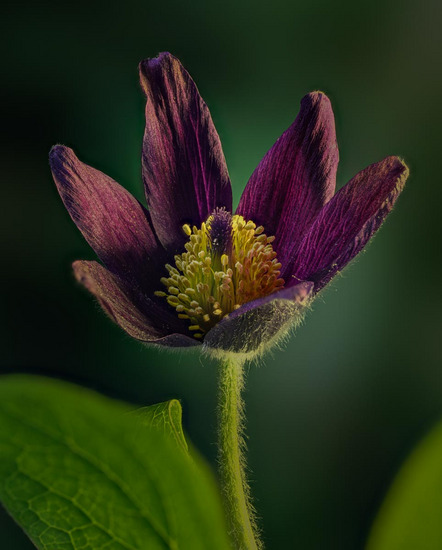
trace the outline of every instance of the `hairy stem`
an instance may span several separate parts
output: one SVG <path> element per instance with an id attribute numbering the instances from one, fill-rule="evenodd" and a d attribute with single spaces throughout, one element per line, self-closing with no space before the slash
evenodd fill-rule
<path id="1" fill-rule="evenodd" d="M 219 459 L 221 480 L 225 501 L 227 517 L 237 550 L 256 550 L 264 548 L 258 536 L 253 507 L 251 503 L 250 492 L 245 471 L 246 467 L 244 455 L 245 446 L 243 434 L 244 412 L 244 406 L 241 396 L 244 378 L 243 362 L 230 358 L 221 364 L 219 379 Z"/>

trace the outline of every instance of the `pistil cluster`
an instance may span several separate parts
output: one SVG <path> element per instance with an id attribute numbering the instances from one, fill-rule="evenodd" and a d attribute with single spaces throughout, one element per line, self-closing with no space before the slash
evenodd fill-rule
<path id="1" fill-rule="evenodd" d="M 245 303 L 268 295 L 284 287 L 284 280 L 279 277 L 281 266 L 271 245 L 275 238 L 264 234 L 264 228 L 238 215 L 233 216 L 224 209 L 216 209 L 200 227 L 184 225 L 183 230 L 189 239 L 185 246 L 186 252 L 175 256 L 175 267 L 165 264 L 170 277 L 163 277 L 161 281 L 167 292 L 161 291 L 154 292 L 157 296 L 166 298 L 169 305 L 175 308 L 179 318 L 189 320 L 189 329 L 195 338 L 200 339 L 218 322 Z"/>

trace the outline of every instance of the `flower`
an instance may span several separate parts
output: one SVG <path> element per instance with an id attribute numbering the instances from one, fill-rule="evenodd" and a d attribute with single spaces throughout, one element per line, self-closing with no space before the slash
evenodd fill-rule
<path id="1" fill-rule="evenodd" d="M 101 261 L 76 261 L 73 265 L 75 276 L 98 300 L 105 312 L 132 337 L 148 343 L 176 347 L 200 345 L 214 353 L 234 352 L 251 356 L 269 346 L 295 323 L 315 295 L 362 250 L 390 212 L 404 185 L 409 170 L 398 157 L 389 157 L 362 170 L 335 194 L 335 183 L 338 155 L 333 114 L 329 99 L 321 92 L 313 92 L 303 98 L 298 116 L 267 153 L 252 175 L 233 216 L 231 186 L 219 138 L 209 112 L 192 79 L 177 59 L 167 52 L 140 64 L 141 83 L 147 98 L 145 131 L 142 150 L 142 172 L 148 209 L 110 177 L 79 161 L 71 149 L 60 145 L 53 147 L 50 154 L 51 169 L 59 192 L 72 218 Z"/>

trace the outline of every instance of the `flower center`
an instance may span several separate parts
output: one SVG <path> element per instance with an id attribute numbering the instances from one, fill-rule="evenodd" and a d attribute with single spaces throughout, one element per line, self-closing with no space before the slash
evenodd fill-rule
<path id="1" fill-rule="evenodd" d="M 165 264 L 170 277 L 162 277 L 161 281 L 168 291 L 155 291 L 156 296 L 165 297 L 170 305 L 175 308 L 179 318 L 189 320 L 189 329 L 195 338 L 201 339 L 215 324 L 245 303 L 268 295 L 284 287 L 284 280 L 279 277 L 281 266 L 271 244 L 276 237 L 267 237 L 262 226 L 257 227 L 254 222 L 245 220 L 242 216 L 232 215 L 223 208 L 214 211 L 199 229 L 195 226 L 184 225 L 183 229 L 189 239 L 185 246 L 186 252 L 175 256 L 175 267 Z"/>

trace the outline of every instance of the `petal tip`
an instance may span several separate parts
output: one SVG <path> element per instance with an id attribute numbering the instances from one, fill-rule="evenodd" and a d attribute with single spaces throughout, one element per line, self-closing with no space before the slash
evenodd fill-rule
<path id="1" fill-rule="evenodd" d="M 63 154 L 63 153 L 70 148 L 68 148 L 60 144 L 57 144 L 51 147 L 49 154 L 49 158 L 50 162 L 57 161 Z"/>
<path id="2" fill-rule="evenodd" d="M 336 141 L 334 116 L 331 101 L 324 92 L 318 90 L 311 92 L 303 97 L 300 104 L 299 118 L 307 120 L 319 125 L 323 130 L 328 129 L 329 141 L 334 144 L 335 158 L 336 164 L 338 160 L 338 153 Z"/>
<path id="3" fill-rule="evenodd" d="M 54 175 L 61 169 L 63 164 L 69 159 L 76 159 L 75 154 L 72 149 L 66 146 L 59 144 L 52 147 L 49 153 L 49 163 Z"/>
<path id="4" fill-rule="evenodd" d="M 155 57 L 143 59 L 139 64 L 139 69 L 140 77 L 145 78 L 148 76 L 149 71 L 154 70 L 160 67 L 168 62 L 178 62 L 177 58 L 169 52 L 165 51 L 166 52 L 161 52 Z"/>
<path id="5" fill-rule="evenodd" d="M 315 90 L 305 95 L 301 100 L 301 107 L 306 108 L 310 108 L 313 106 L 319 106 L 324 107 L 328 106 L 331 107 L 331 102 L 327 95 L 323 91 L 319 90 Z"/>
<path id="6" fill-rule="evenodd" d="M 86 286 L 85 281 L 88 269 L 88 262 L 83 260 L 77 260 L 72 263 L 72 268 L 74 276 L 77 281 L 77 282 L 81 283 Z"/>
<path id="7" fill-rule="evenodd" d="M 385 167 L 385 171 L 391 172 L 396 175 L 397 187 L 400 191 L 402 190 L 408 177 L 410 172 L 409 168 L 405 162 L 401 157 L 397 156 L 389 156 L 382 161 Z"/>
<path id="8" fill-rule="evenodd" d="M 408 166 L 402 158 L 398 156 L 397 156 L 395 157 L 394 157 L 396 161 L 400 166 L 401 170 L 403 171 L 403 175 L 407 178 L 410 172 L 410 171 Z"/>

